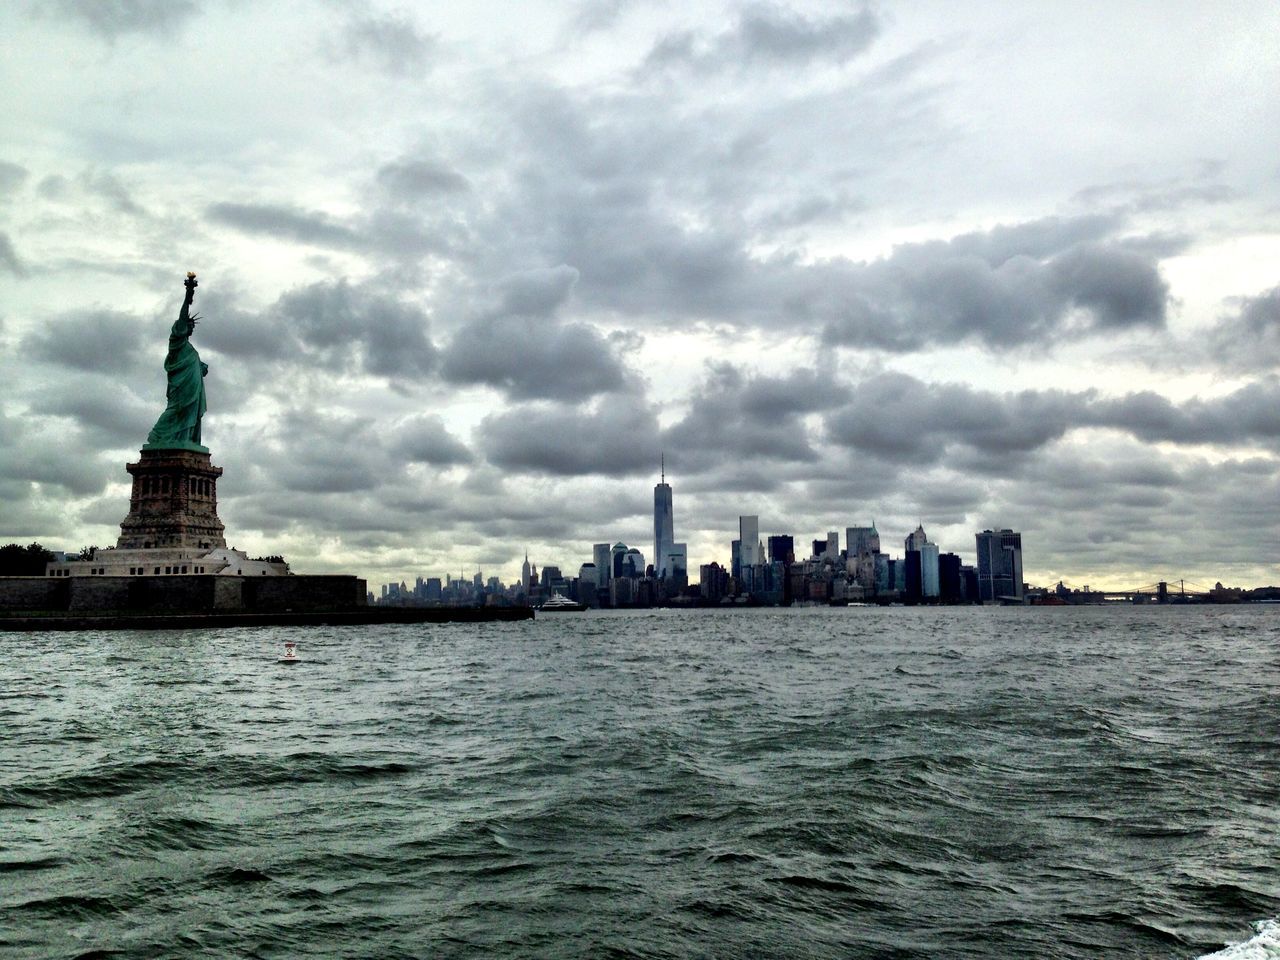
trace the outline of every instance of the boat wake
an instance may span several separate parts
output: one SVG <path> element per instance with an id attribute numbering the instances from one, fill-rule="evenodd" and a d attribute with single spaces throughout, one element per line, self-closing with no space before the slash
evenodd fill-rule
<path id="1" fill-rule="evenodd" d="M 1254 926 L 1255 936 L 1246 941 L 1228 946 L 1222 950 L 1204 956 L 1200 960 L 1280 960 L 1280 918 L 1257 922 Z"/>

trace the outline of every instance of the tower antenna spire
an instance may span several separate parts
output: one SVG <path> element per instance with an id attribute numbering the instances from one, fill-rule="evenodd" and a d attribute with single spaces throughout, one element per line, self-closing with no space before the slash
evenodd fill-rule
<path id="1" fill-rule="evenodd" d="M 665 453 L 663 450 L 660 455 L 661 482 L 665 483 Z"/>

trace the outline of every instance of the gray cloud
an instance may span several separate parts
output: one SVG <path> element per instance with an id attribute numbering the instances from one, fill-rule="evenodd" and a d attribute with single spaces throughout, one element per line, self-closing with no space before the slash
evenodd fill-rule
<path id="1" fill-rule="evenodd" d="M 276 454 L 267 461 L 269 475 L 282 489 L 307 493 L 354 493 L 373 490 L 395 479 L 400 471 L 377 441 L 376 425 L 372 420 L 320 410 L 290 412 L 281 418 L 275 437 L 270 443 Z M 358 456 L 352 454 L 357 447 L 360 452 Z"/>
<path id="2" fill-rule="evenodd" d="M 577 4 L 577 9 L 572 19 L 572 25 L 576 30 L 587 33 L 610 29 L 616 25 L 629 8 L 637 5 L 635 0 L 583 0 Z"/>
<path id="3" fill-rule="evenodd" d="M 106 200 L 116 212 L 132 215 L 142 215 L 146 212 L 135 200 L 126 185 L 113 173 L 94 170 L 88 170 L 80 178 L 80 183 L 87 192 Z"/>
<path id="4" fill-rule="evenodd" d="M 708 376 L 690 398 L 687 414 L 663 433 L 663 448 L 675 452 L 671 462 L 686 473 L 713 471 L 727 477 L 761 459 L 791 463 L 813 463 L 819 456 L 800 414 L 836 405 L 847 395 L 842 387 L 825 386 L 817 375 L 801 371 L 782 379 L 746 373 L 728 364 L 713 364 L 708 367 Z"/>
<path id="5" fill-rule="evenodd" d="M 806 537 L 874 516 L 892 543 L 918 522 L 970 551 L 974 526 L 996 522 L 1023 527 L 1034 576 L 1051 564 L 1109 571 L 1152 568 L 1158 556 L 1200 556 L 1199 566 L 1252 561 L 1250 577 L 1274 574 L 1256 545 L 1277 539 L 1276 299 L 1272 291 L 1225 304 L 1219 324 L 1178 356 L 1226 385 L 1189 401 L 1140 369 L 1142 350 L 1204 320 L 1201 305 L 1226 296 L 1275 246 L 1276 182 L 1267 126 L 1253 121 L 1277 103 L 1263 60 L 1226 75 L 1180 70 L 1201 41 L 1253 55 L 1241 36 L 1275 26 L 1271 13 L 1201 22 L 1137 51 L 1118 34 L 1065 35 L 1038 11 L 1026 14 L 1025 44 L 1007 42 L 1007 16 L 973 8 L 964 21 L 929 7 L 902 18 L 876 5 L 641 9 L 613 0 L 486 22 L 474 10 L 449 13 L 447 49 L 418 11 L 388 16 L 331 4 L 288 13 L 233 4 L 236 16 L 193 17 L 224 3 L 67 2 L 8 19 L 15 51 L 60 51 L 35 100 L 19 103 L 12 124 L 25 145 L 0 167 L 1 406 L 23 429 L 0 433 L 4 525 L 80 540 L 86 522 L 111 527 L 123 514 L 121 464 L 70 463 L 65 450 L 135 447 L 163 404 L 163 335 L 174 315 L 173 264 L 209 264 L 196 343 L 211 367 L 207 432 L 225 476 L 224 520 L 307 569 L 324 564 L 390 578 L 397 564 L 448 570 L 479 557 L 510 559 L 516 537 L 572 570 L 596 539 L 648 540 L 655 461 L 666 450 L 679 527 L 697 560 L 725 559 L 736 514 L 759 511 L 764 527 Z M 142 341 L 60 312 L 82 301 L 88 279 L 110 304 L 139 317 Z M 1098 390 L 1008 392 L 964 360 L 983 349 L 1019 384 L 1031 373 Z M 762 373 L 719 365 L 699 378 L 699 363 L 757 349 Z M 151 384 L 96 406 L 105 379 Z M 1068 90 L 1054 85 L 1071 61 L 1097 67 Z M 246 28 L 280 42 L 243 57 Z M 911 372 L 846 379 L 837 372 L 888 366 Z M 1230 270 L 1203 269 L 1233 249 L 1243 258 Z M 1078 370 L 1053 369 L 1055 343 Z M 1217 166 L 1194 169 L 1208 142 Z"/>
<path id="6" fill-rule="evenodd" d="M 652 470 L 660 455 L 656 419 L 651 411 L 632 402 L 602 402 L 596 411 L 590 412 L 557 405 L 531 404 L 486 417 L 476 432 L 479 444 L 489 462 L 498 467 L 561 476 L 593 474 L 617 476 Z"/>
<path id="7" fill-rule="evenodd" d="M 1169 288 L 1151 259 L 1114 245 L 1090 244 L 1076 246 L 1050 262 L 1052 285 L 1065 304 L 1087 311 L 1092 318 L 1091 327 L 1101 332 L 1133 326 L 1164 327 Z"/>
<path id="8" fill-rule="evenodd" d="M 627 389 L 632 380 L 611 346 L 589 324 L 563 323 L 550 317 L 540 321 L 522 316 L 480 318 L 461 328 L 443 353 L 442 374 L 446 380 L 460 385 L 483 384 L 502 390 L 514 399 L 541 399 L 577 400 Z"/>
<path id="9" fill-rule="evenodd" d="M 412 417 L 397 424 L 394 429 L 393 453 L 396 457 L 412 462 L 446 466 L 472 463 L 474 459 L 469 449 L 448 431 L 440 416 L 432 414 Z"/>
<path id="10" fill-rule="evenodd" d="M 880 33 L 879 19 L 867 7 L 855 14 L 813 20 L 777 5 L 754 4 L 739 13 L 737 21 L 729 29 L 710 37 L 691 31 L 673 33 L 659 40 L 646 57 L 645 65 L 650 68 L 684 67 L 705 71 L 732 65 L 742 68 L 750 66 L 798 66 L 820 57 L 841 64 L 865 51 Z"/>
<path id="11" fill-rule="evenodd" d="M 28 335 L 23 342 L 23 349 L 36 359 L 81 371 L 129 372 L 138 368 L 142 357 L 145 330 L 151 325 L 134 315 L 110 310 L 76 310 L 47 321 L 37 332 Z M 163 336 L 157 323 L 154 332 L 161 343 L 159 358 L 163 359 Z"/>
<path id="12" fill-rule="evenodd" d="M 1032 343 L 1047 344 L 1058 334 L 1091 335 L 1134 327 L 1162 328 L 1165 323 L 1169 289 L 1154 259 L 1112 242 L 1081 242 L 1046 257 L 1055 240 L 1065 239 L 1056 222 L 1054 231 L 1009 231 L 1002 236 L 966 234 L 950 242 L 902 246 L 883 260 L 859 266 L 839 262 L 826 265 L 831 294 L 822 312 L 829 317 L 824 330 L 829 341 L 854 346 L 874 346 L 894 350 L 917 350 L 929 345 L 974 342 L 996 349 Z M 1011 253 L 1009 240 L 1025 239 L 1027 253 Z"/>
<path id="13" fill-rule="evenodd" d="M 43 14 L 50 17 L 62 17 L 79 22 L 91 31 L 110 41 L 127 34 L 154 34 L 158 36 L 169 36 L 200 13 L 200 5 L 192 0 L 55 0 Z"/>
<path id="14" fill-rule="evenodd" d="M 265 235 L 310 244 L 348 249 L 362 246 L 359 236 L 349 227 L 334 223 L 327 215 L 287 206 L 266 204 L 220 202 L 208 206 L 206 216 L 215 222 L 229 226 L 247 233 Z"/>
<path id="15" fill-rule="evenodd" d="M 199 313 L 206 319 L 198 328 L 197 338 L 201 352 L 207 347 L 242 365 L 246 363 L 278 360 L 301 352 L 303 348 L 292 325 L 282 322 L 278 306 L 257 312 L 239 308 L 235 294 L 215 283 L 207 291 L 202 285 L 198 297 Z"/>
<path id="16" fill-rule="evenodd" d="M 0 160 L 0 196 L 15 192 L 25 182 L 29 175 L 26 168 L 18 164 Z"/>
<path id="17" fill-rule="evenodd" d="M 1273 376 L 1249 384 L 1227 395 L 1206 400 L 1195 397 L 1178 405 L 1151 391 L 1133 393 L 1114 400 L 1098 400 L 1090 407 L 1090 418 L 1093 423 L 1127 430 L 1140 439 L 1188 444 L 1232 445 L 1253 443 L 1274 444 L 1280 439 L 1280 377 Z"/>
<path id="18" fill-rule="evenodd" d="M 976 390 L 961 384 L 929 384 L 903 373 L 884 373 L 855 385 L 849 404 L 826 419 L 827 434 L 833 441 L 891 461 L 914 463 L 937 463 L 945 457 L 950 443 L 964 444 L 992 457 L 1004 458 L 1034 450 L 1060 437 L 1081 421 L 1087 396 L 1053 391 L 998 394 Z"/>
<path id="19" fill-rule="evenodd" d="M 1130 212 L 1167 212 L 1198 204 L 1212 205 L 1225 203 L 1237 197 L 1237 192 L 1226 184 L 1214 182 L 1197 182 L 1191 183 L 1172 181 L 1156 184 L 1133 181 L 1120 181 L 1092 186 L 1079 191 L 1072 197 L 1073 201 L 1086 205 L 1105 205 L 1118 206 Z M 1210 171 L 1215 175 L 1222 171 Z"/>
<path id="20" fill-rule="evenodd" d="M 544 316 L 552 314 L 566 302 L 579 278 L 579 272 L 573 268 L 562 264 L 553 268 L 528 270 L 505 277 L 497 285 L 497 290 L 501 296 L 500 312 L 531 316 Z"/>
<path id="21" fill-rule="evenodd" d="M 283 205 L 221 202 L 208 207 L 205 214 L 212 222 L 222 224 L 249 234 L 357 253 L 387 256 L 412 263 L 426 253 L 452 253 L 451 247 L 466 230 L 445 214 L 424 219 L 387 208 L 377 208 L 347 222 L 341 222 L 326 214 Z"/>
<path id="22" fill-rule="evenodd" d="M 820 336 L 843 346 L 904 352 L 968 342 L 999 350 L 1028 344 L 1051 345 L 1056 336 L 1093 337 L 1133 328 L 1158 328 L 1165 323 L 1169 292 L 1158 263 L 1176 245 L 1123 234 L 1128 222 L 1118 213 L 1037 218 L 958 234 L 949 240 L 901 244 L 879 259 L 813 258 L 787 244 L 762 254 L 796 224 L 843 215 L 865 201 L 838 189 L 814 196 L 813 179 L 790 174 L 783 134 L 760 121 L 707 135 L 706 119 L 673 114 L 661 97 L 632 96 L 617 104 L 604 97 L 537 89 L 518 93 L 519 136 L 503 153 L 527 157 L 510 186 L 491 200 L 493 214 L 470 221 L 477 271 L 502 269 L 510 262 L 564 263 L 579 271 L 575 300 L 598 315 L 684 326 L 697 320 L 768 328 L 780 335 Z M 804 105 L 820 123 L 838 106 L 834 101 Z M 884 104 L 867 105 L 874 120 Z"/>
<path id="23" fill-rule="evenodd" d="M 439 364 L 438 352 L 429 335 L 429 320 L 421 310 L 370 284 L 353 284 L 342 281 L 316 283 L 284 293 L 253 325 L 246 341 L 235 345 L 241 349 L 263 338 L 275 337 L 289 343 L 295 353 L 330 369 L 360 369 L 373 375 L 402 377 L 417 380 L 430 376 Z"/>
<path id="24" fill-rule="evenodd" d="M 85 496 L 103 491 L 112 470 L 94 455 L 69 456 L 67 451 L 95 449 L 96 445 L 88 445 L 82 431 L 74 424 L 69 426 L 59 418 L 31 414 L 20 421 L 0 415 L 0 442 L 4 448 L 0 461 L 0 481 L 11 481 L 16 495 L 12 501 L 6 497 L 6 512 L 21 499 L 31 499 L 39 494 L 29 485 L 54 486 L 61 489 L 61 495 Z"/>
<path id="25" fill-rule="evenodd" d="M 1276 542 L 1280 535 L 1280 470 L 1274 457 L 1216 460 L 1163 452 L 1127 438 L 1101 440 L 1095 437 L 1045 451 L 1030 462 L 1017 483 L 1004 483 L 994 499 L 1004 514 L 1034 533 L 1024 535 L 1024 543 L 1042 555 L 1037 564 L 1079 587 L 1090 580 L 1072 575 L 1086 569 L 1112 568 L 1119 571 L 1150 571 L 1148 583 L 1158 579 L 1174 580 L 1204 568 L 1194 557 L 1210 557 L 1211 578 L 1228 581 L 1259 567 L 1259 544 Z"/>
<path id="26" fill-rule="evenodd" d="M 402 299 L 397 285 L 375 280 L 356 283 L 343 279 L 313 283 L 287 291 L 265 308 L 246 309 L 234 289 L 213 286 L 196 301 L 204 320 L 197 330 L 198 347 L 212 368 L 211 381 L 220 384 L 225 403 L 242 404 L 253 394 L 278 395 L 285 403 L 292 394 L 313 390 L 323 391 L 335 374 L 376 376 L 393 384 L 400 392 L 438 381 L 439 352 L 431 338 L 429 317 L 418 307 Z"/>
<path id="27" fill-rule="evenodd" d="M 598 394 L 629 389 L 634 385 L 616 350 L 594 327 L 583 323 L 567 323 L 554 316 L 568 299 L 578 278 L 578 271 L 563 265 L 554 268 L 529 270 L 507 276 L 496 284 L 493 293 L 498 302 L 494 312 L 476 317 L 457 331 L 444 353 L 442 372 L 446 380 L 460 384 L 485 384 L 502 390 L 515 399 L 585 400 Z"/>
<path id="28" fill-rule="evenodd" d="M 451 194 L 465 192 L 470 189 L 470 184 L 466 177 L 436 160 L 421 158 L 406 158 L 383 166 L 378 170 L 376 179 L 379 185 L 391 195 L 407 199 L 434 198 L 442 194 Z"/>
<path id="29" fill-rule="evenodd" d="M 1245 371 L 1272 371 L 1280 369 L 1280 285 L 1256 296 L 1238 298 L 1232 303 L 1236 311 L 1221 317 L 1210 332 L 1209 339 L 1210 351 L 1214 358 L 1233 369 Z"/>
<path id="30" fill-rule="evenodd" d="M 866 379 L 853 388 L 851 401 L 825 421 L 831 441 L 895 462 L 926 464 L 946 461 L 971 472 L 993 469 L 1007 473 L 1025 455 L 1045 447 L 1078 429 L 1101 427 L 1123 431 L 1142 441 L 1228 446 L 1255 444 L 1272 447 L 1280 437 L 1280 377 L 1256 382 L 1227 395 L 1206 400 L 1193 398 L 1178 404 L 1149 390 L 1116 397 L 1100 397 L 1096 392 L 1026 391 L 1003 393 L 978 390 L 967 385 L 927 383 L 902 373 L 886 373 Z M 956 447 L 969 448 L 970 454 L 957 453 Z"/>
<path id="31" fill-rule="evenodd" d="M 93 447 L 101 449 L 135 448 L 139 446 L 164 407 L 163 380 L 157 376 L 155 402 L 147 403 L 140 399 L 130 390 L 122 387 L 117 379 L 103 375 L 77 376 L 74 388 L 62 382 L 53 385 L 40 396 L 38 409 L 47 414 L 69 418 L 76 426 L 84 430 Z M 111 397 L 110 402 L 104 402 L 104 397 Z"/>
<path id="32" fill-rule="evenodd" d="M 19 257 L 9 236 L 4 231 L 0 231 L 0 268 L 16 276 L 22 277 L 27 275 L 27 269 Z"/>
<path id="33" fill-rule="evenodd" d="M 45 199 L 57 201 L 65 198 L 69 191 L 71 184 L 67 177 L 60 174 L 51 174 L 42 178 L 37 185 L 36 189 L 38 194 Z"/>
<path id="34" fill-rule="evenodd" d="M 833 375 L 815 370 L 799 369 L 784 377 L 757 375 L 744 380 L 735 375 L 728 378 L 733 385 L 741 388 L 736 402 L 746 415 L 766 418 L 785 418 L 797 414 L 816 412 L 838 406 L 849 398 L 848 386 L 838 381 Z"/>
<path id="35" fill-rule="evenodd" d="M 409 16 L 401 13 L 389 13 L 380 15 L 367 15 L 351 19 L 344 28 L 341 44 L 343 51 L 348 57 L 367 61 L 392 76 L 406 78 L 424 74 L 430 69 L 437 44 L 436 38 L 423 32 Z"/>

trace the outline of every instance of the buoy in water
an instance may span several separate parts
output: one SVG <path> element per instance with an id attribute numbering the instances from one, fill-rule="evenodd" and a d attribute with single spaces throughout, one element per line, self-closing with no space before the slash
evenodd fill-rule
<path id="1" fill-rule="evenodd" d="M 297 663 L 299 659 L 296 654 L 296 642 L 286 642 L 284 645 L 284 654 L 278 658 L 278 662 L 283 663 Z"/>

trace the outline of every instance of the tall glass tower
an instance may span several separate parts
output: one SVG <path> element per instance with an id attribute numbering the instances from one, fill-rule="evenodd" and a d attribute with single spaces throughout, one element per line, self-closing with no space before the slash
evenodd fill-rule
<path id="1" fill-rule="evenodd" d="M 668 569 L 668 556 L 674 549 L 674 531 L 672 490 L 670 485 L 665 482 L 665 456 L 661 461 L 661 481 L 654 489 L 654 562 L 656 575 L 661 579 L 670 576 L 673 572 Z"/>
<path id="2" fill-rule="evenodd" d="M 1024 598 L 1021 533 L 1006 529 L 984 531 L 976 534 L 977 558 L 977 575 L 980 599 L 985 602 L 1013 599 L 1020 601 Z"/>

